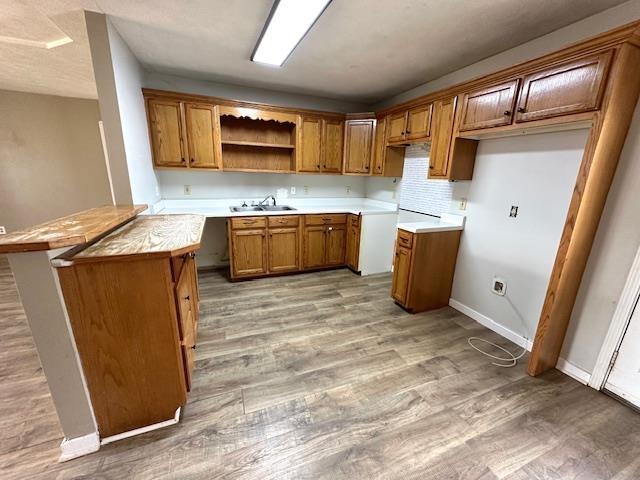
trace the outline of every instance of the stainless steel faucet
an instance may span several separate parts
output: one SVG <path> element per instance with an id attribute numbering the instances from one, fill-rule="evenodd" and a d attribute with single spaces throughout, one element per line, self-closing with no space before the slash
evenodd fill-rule
<path id="1" fill-rule="evenodd" d="M 258 203 L 258 205 L 263 205 L 270 197 L 273 201 L 273 206 L 276 206 L 276 200 L 275 196 L 270 194 L 271 195 L 267 195 L 263 200 Z"/>

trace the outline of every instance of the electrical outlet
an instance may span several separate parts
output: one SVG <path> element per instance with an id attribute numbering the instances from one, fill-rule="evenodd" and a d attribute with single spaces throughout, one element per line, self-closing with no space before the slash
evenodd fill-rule
<path id="1" fill-rule="evenodd" d="M 510 209 L 509 217 L 512 218 L 513 218 L 517 217 L 518 213 L 518 206 L 512 205 Z"/>
<path id="2" fill-rule="evenodd" d="M 347 195 L 349 195 L 351 191 L 351 187 L 350 186 L 346 186 L 346 191 Z"/>
<path id="3" fill-rule="evenodd" d="M 307 195 L 309 192 L 309 188 L 308 186 L 304 186 L 303 189 L 305 195 Z"/>
<path id="4" fill-rule="evenodd" d="M 491 287 L 492 294 L 493 293 L 500 296 L 504 296 L 506 292 L 507 285 L 505 280 L 503 278 L 497 277 L 493 277 Z"/>
<path id="5" fill-rule="evenodd" d="M 467 204 L 467 200 L 466 198 L 462 198 L 459 200 L 458 209 L 462 211 L 466 210 Z"/>
<path id="6" fill-rule="evenodd" d="M 191 195 L 191 185 L 184 185 L 184 194 L 187 195 Z"/>
<path id="7" fill-rule="evenodd" d="M 296 193 L 296 188 L 295 186 L 291 186 L 290 189 L 290 193 L 291 195 L 295 195 Z"/>
<path id="8" fill-rule="evenodd" d="M 7 233 L 6 230 L 6 228 L 4 226 L 0 226 L 0 234 L 3 235 Z"/>

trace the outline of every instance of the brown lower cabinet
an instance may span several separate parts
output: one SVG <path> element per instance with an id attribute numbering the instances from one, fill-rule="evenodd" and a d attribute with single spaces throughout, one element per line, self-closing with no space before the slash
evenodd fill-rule
<path id="1" fill-rule="evenodd" d="M 179 221 L 178 215 L 156 216 L 140 216 L 118 231 L 79 251 L 72 250 L 55 259 L 60 284 L 100 435 L 104 438 L 173 419 L 177 409 L 186 403 L 187 393 L 191 389 L 197 335 L 199 298 L 194 251 L 198 248 L 204 219 Z M 185 243 L 189 231 L 194 231 L 193 242 Z M 163 245 L 169 245 L 167 252 L 161 252 Z M 124 253 L 129 248 L 136 253 Z"/>
<path id="2" fill-rule="evenodd" d="M 397 234 L 391 295 L 395 301 L 409 311 L 413 313 L 444 307 L 449 303 L 461 231 L 454 231 L 419 233 L 413 233 L 399 229 Z"/>
<path id="3" fill-rule="evenodd" d="M 358 272 L 358 259 L 360 228 L 359 215 L 335 214 L 324 215 L 292 215 L 257 217 L 237 217 L 229 219 L 228 228 L 231 274 L 233 280 L 316 269 L 347 266 Z"/>

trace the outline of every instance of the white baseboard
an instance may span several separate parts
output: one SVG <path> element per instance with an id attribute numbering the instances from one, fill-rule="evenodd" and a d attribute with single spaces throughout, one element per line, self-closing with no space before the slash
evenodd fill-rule
<path id="1" fill-rule="evenodd" d="M 178 407 L 174 415 L 174 418 L 143 427 L 118 434 L 103 438 L 100 443 L 104 445 L 123 439 L 138 435 L 162 428 L 172 425 L 176 424 L 179 422 L 181 410 L 181 407 Z"/>
<path id="2" fill-rule="evenodd" d="M 490 329 L 521 347 L 531 351 L 532 346 L 532 342 L 521 335 L 505 327 L 479 312 L 456 300 L 451 298 L 449 301 L 449 305 L 455 309 L 475 320 L 482 325 Z"/>
<path id="3" fill-rule="evenodd" d="M 585 371 L 573 364 L 569 362 L 563 358 L 559 358 L 555 368 L 573 378 L 579 382 L 588 386 L 591 376 L 589 372 Z"/>
<path id="4" fill-rule="evenodd" d="M 97 432 L 93 432 L 93 433 L 80 437 L 69 439 L 64 438 L 60 446 L 61 454 L 58 461 L 63 462 L 98 451 L 100 447 L 100 439 Z"/>
<path id="5" fill-rule="evenodd" d="M 452 298 L 448 301 L 450 306 L 473 319 L 482 325 L 504 337 L 521 347 L 531 351 L 533 345 L 532 341 L 513 331 L 507 328 L 490 318 Z M 559 358 L 556 367 L 560 371 L 565 374 L 586 385 L 589 383 L 591 374 L 574 365 L 563 358 Z"/>

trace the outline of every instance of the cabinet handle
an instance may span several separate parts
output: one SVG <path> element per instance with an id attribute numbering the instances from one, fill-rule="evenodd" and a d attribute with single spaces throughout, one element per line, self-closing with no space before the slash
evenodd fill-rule
<path id="1" fill-rule="evenodd" d="M 190 161 L 190 163 L 194 163 L 195 162 L 194 158 L 191 158 Z"/>
<path id="2" fill-rule="evenodd" d="M 327 166 L 326 163 L 325 165 L 324 163 L 323 168 L 325 168 L 326 170 Z"/>
<path id="3" fill-rule="evenodd" d="M 503 113 L 503 115 L 507 116 L 511 115 L 511 111 L 509 110 L 505 110 Z"/>
<path id="4" fill-rule="evenodd" d="M 368 170 L 369 170 L 369 166 L 366 166 L 365 169 Z"/>
<path id="5" fill-rule="evenodd" d="M 434 168 L 435 167 L 430 165 L 429 168 L 429 169 L 433 170 Z"/>
<path id="6" fill-rule="evenodd" d="M 186 159 L 183 157 L 182 156 L 181 161 L 182 163 L 186 163 Z"/>
<path id="7" fill-rule="evenodd" d="M 320 164 L 318 164 L 317 167 L 318 171 L 320 168 Z"/>
<path id="8" fill-rule="evenodd" d="M 409 134 L 411 133 L 410 130 L 408 130 L 404 133 Z"/>
<path id="9" fill-rule="evenodd" d="M 518 107 L 517 111 L 520 113 L 525 113 L 526 109 L 523 107 Z"/>
<path id="10" fill-rule="evenodd" d="M 332 227 L 328 227 L 328 231 L 332 231 L 334 229 Z"/>
<path id="11" fill-rule="evenodd" d="M 405 135 L 405 131 L 403 131 L 402 130 L 401 135 Z"/>
<path id="12" fill-rule="evenodd" d="M 195 344 L 191 347 L 194 351 L 196 349 L 196 345 Z"/>
<path id="13" fill-rule="evenodd" d="M 186 300 L 190 300 L 190 295 L 188 295 L 183 298 Z"/>

